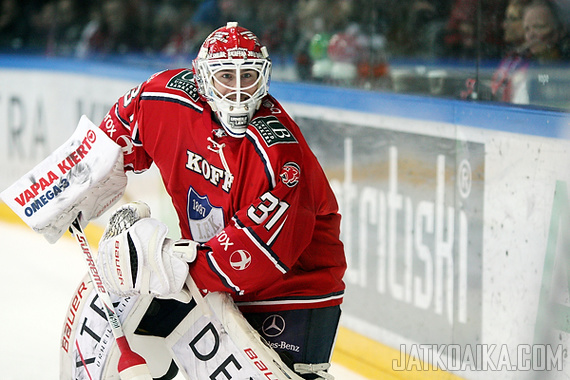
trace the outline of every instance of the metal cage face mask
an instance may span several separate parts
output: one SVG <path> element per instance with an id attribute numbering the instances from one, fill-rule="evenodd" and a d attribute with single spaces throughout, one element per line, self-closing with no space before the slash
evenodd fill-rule
<path id="1" fill-rule="evenodd" d="M 248 125 L 261 103 L 262 98 L 267 94 L 268 90 L 271 65 L 270 61 L 265 59 L 247 60 L 229 59 L 231 60 L 200 60 L 197 65 L 204 96 L 218 116 L 220 122 L 231 136 L 238 137 L 243 136 Z"/>
<path id="2" fill-rule="evenodd" d="M 237 26 L 237 23 L 228 23 L 227 26 L 216 30 L 206 39 L 193 63 L 195 77 L 199 92 L 205 98 L 216 113 L 221 124 L 229 135 L 235 137 L 243 137 L 250 121 L 256 111 L 260 107 L 262 98 L 267 94 L 270 80 L 271 65 L 266 48 L 261 46 L 256 36 L 248 30 Z"/>

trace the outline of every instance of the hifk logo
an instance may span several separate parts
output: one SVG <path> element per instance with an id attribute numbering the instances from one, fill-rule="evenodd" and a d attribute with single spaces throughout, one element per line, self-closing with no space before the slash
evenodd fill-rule
<path id="1" fill-rule="evenodd" d="M 224 226 L 223 209 L 212 205 L 207 195 L 201 196 L 191 187 L 190 188 L 188 194 L 187 212 L 190 231 L 192 235 L 192 239 L 198 242 L 205 242 L 209 240 L 221 231 Z"/>
<path id="2" fill-rule="evenodd" d="M 281 179 L 284 184 L 289 187 L 293 187 L 297 185 L 300 179 L 301 171 L 299 165 L 294 162 L 287 162 L 283 167 L 280 176 Z"/>
<path id="3" fill-rule="evenodd" d="M 237 250 L 232 253 L 230 257 L 230 264 L 232 268 L 239 271 L 247 269 L 251 263 L 252 258 L 251 257 L 250 253 L 244 250 Z"/>

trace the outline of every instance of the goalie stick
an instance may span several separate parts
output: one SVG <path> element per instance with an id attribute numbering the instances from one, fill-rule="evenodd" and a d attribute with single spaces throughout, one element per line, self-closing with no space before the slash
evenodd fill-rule
<path id="1" fill-rule="evenodd" d="M 79 221 L 79 216 L 72 223 L 69 229 L 82 249 L 86 262 L 89 268 L 88 272 L 103 306 L 104 311 L 121 354 L 119 358 L 118 366 L 118 370 L 121 380 L 153 380 L 144 358 L 135 352 L 131 350 L 123 330 L 118 316 L 115 311 L 110 298 L 102 282 L 95 264 L 93 256 L 86 237 Z"/>

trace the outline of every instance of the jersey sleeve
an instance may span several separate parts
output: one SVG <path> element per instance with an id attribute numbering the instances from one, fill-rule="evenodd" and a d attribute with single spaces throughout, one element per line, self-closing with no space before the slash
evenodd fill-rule
<path id="1" fill-rule="evenodd" d="M 251 294 L 287 275 L 301 254 L 311 241 L 315 224 L 315 211 L 312 207 L 312 191 L 309 187 L 304 175 L 303 153 L 298 143 L 290 141 L 268 146 L 259 130 L 249 130 L 246 135 L 247 147 L 240 158 L 241 167 L 239 174 L 240 181 L 233 186 L 236 210 L 226 227 L 206 244 L 211 250 L 200 256 L 195 265 L 191 267 L 191 273 L 200 287 L 212 291 L 230 291 L 237 295 Z"/>
<path id="2" fill-rule="evenodd" d="M 124 166 L 125 170 L 131 170 L 137 172 L 142 172 L 148 169 L 153 161 L 145 151 L 140 135 L 139 124 L 139 120 L 140 98 L 147 81 L 130 90 L 121 97 L 111 108 L 102 121 L 99 127 L 114 141 L 122 147 L 124 158 Z"/>

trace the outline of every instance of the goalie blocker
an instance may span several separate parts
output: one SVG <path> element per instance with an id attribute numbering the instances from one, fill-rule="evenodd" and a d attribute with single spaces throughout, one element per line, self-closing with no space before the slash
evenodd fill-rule
<path id="1" fill-rule="evenodd" d="M 123 155 L 120 147 L 86 117 L 82 116 L 75 131 L 69 139 L 29 172 L 0 194 L 3 201 L 29 226 L 35 231 L 41 233 L 51 243 L 55 243 L 69 227 L 80 214 L 82 225 L 86 225 L 88 221 L 97 218 L 120 199 L 128 182 L 123 167 Z"/>
<path id="2" fill-rule="evenodd" d="M 123 298 L 112 297 L 131 348 L 146 358 L 153 378 L 171 379 L 180 373 L 184 379 L 243 379 L 266 380 L 303 380 L 300 376 L 293 372 L 250 325 L 235 306 L 231 298 L 225 293 L 213 292 L 202 298 L 192 279 L 188 278 L 186 284 L 193 297 L 189 302 L 185 303 L 170 299 L 159 299 L 142 295 Z M 70 303 L 63 328 L 60 349 L 60 380 L 118 380 L 117 365 L 119 351 L 103 315 L 102 306 L 87 275 L 77 289 Z M 325 364 L 321 367 L 317 365 L 301 365 L 296 368 L 299 373 L 319 372 L 322 377 L 315 375 L 309 378 L 333 379 L 330 375 L 321 371 L 329 366 Z"/>

